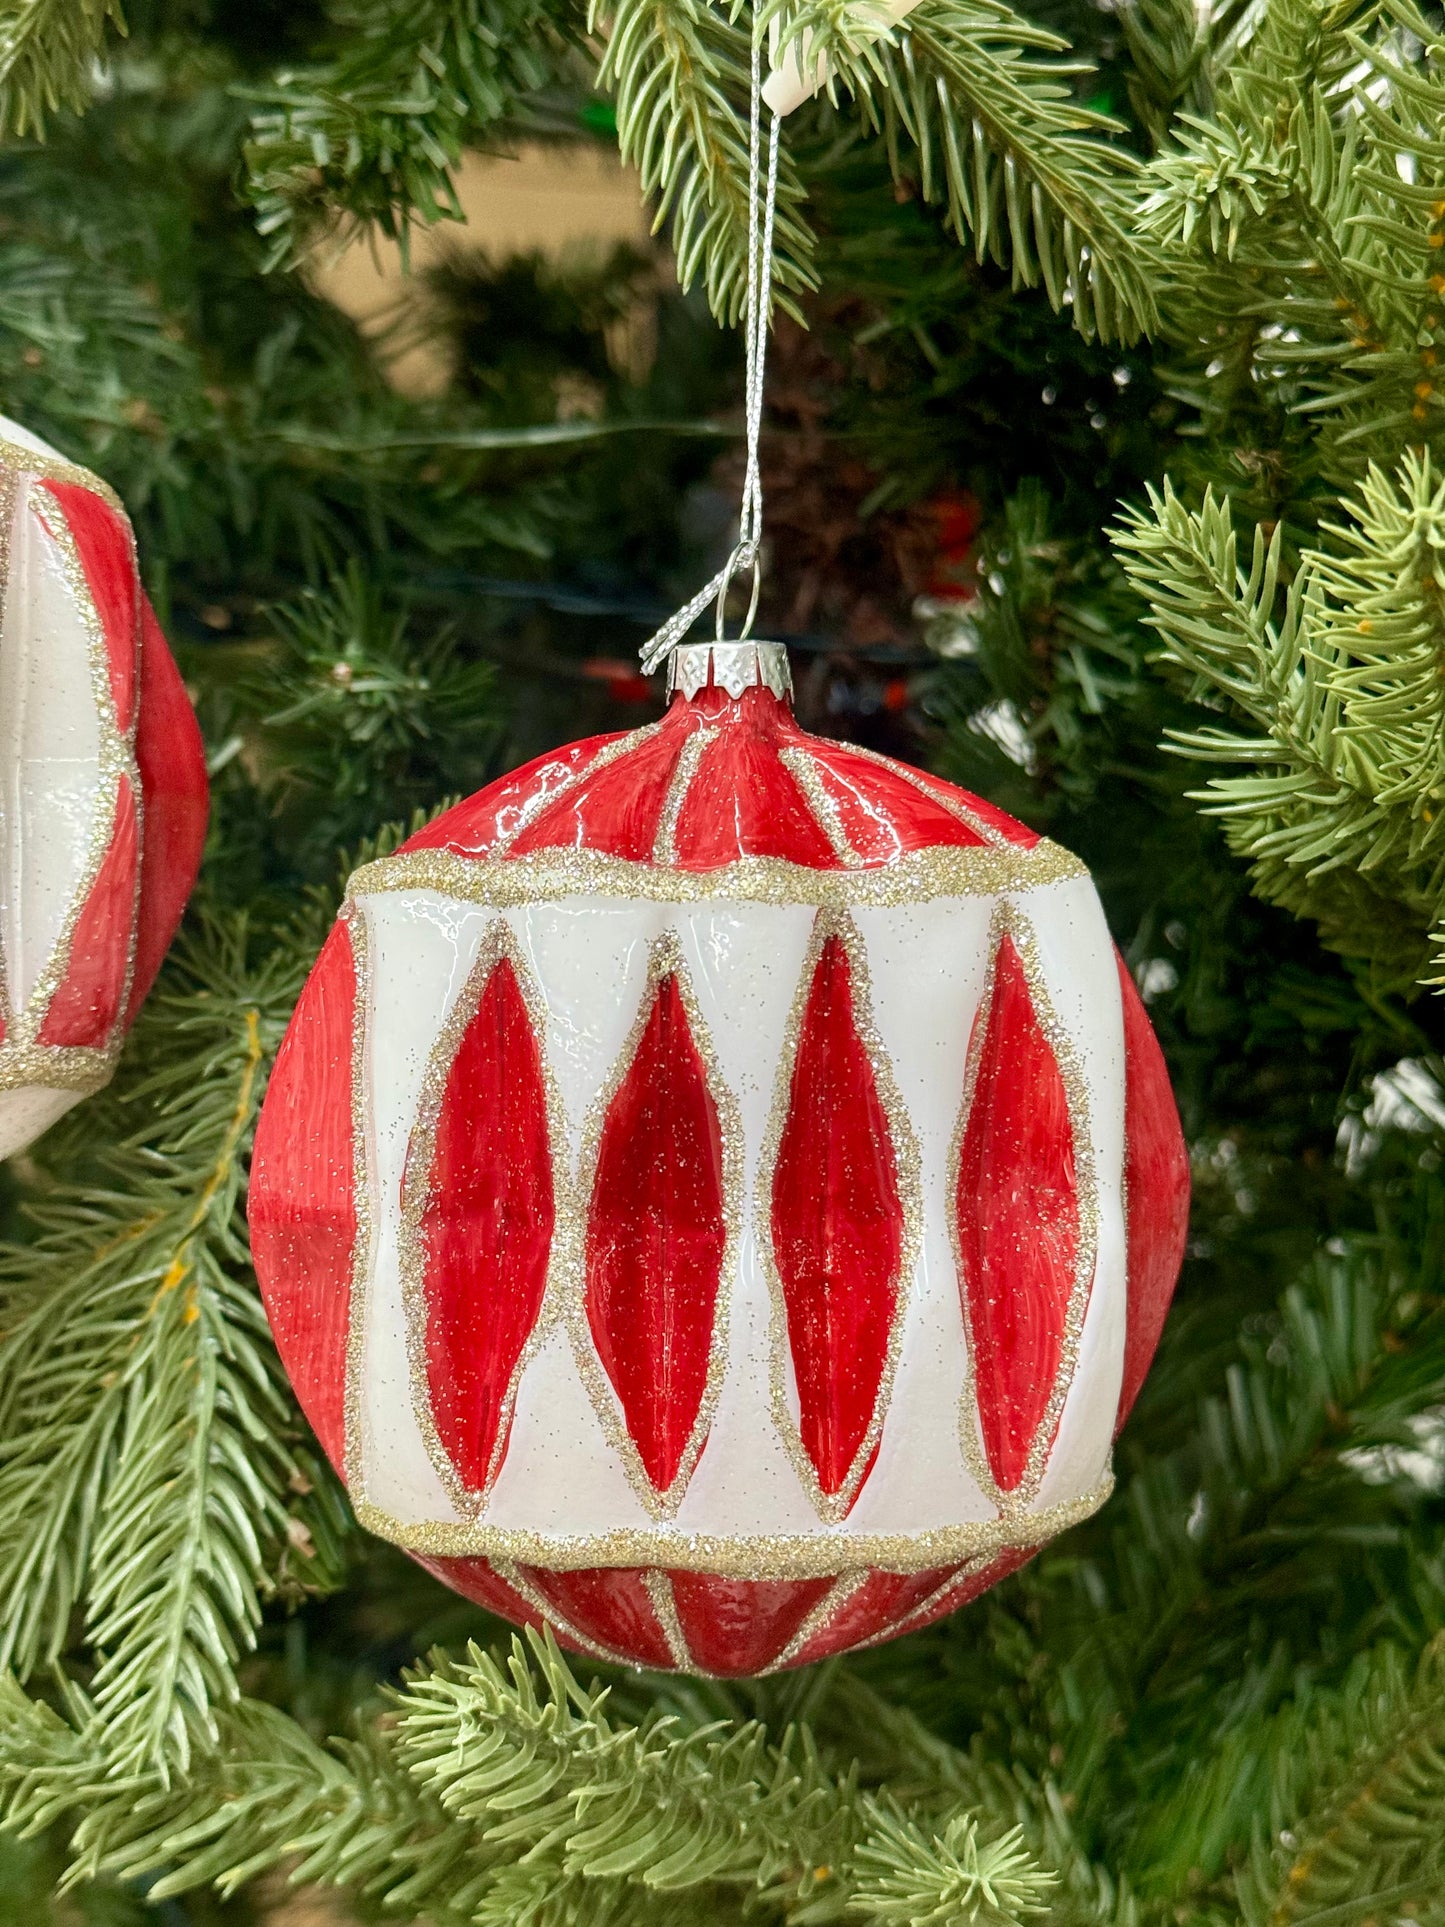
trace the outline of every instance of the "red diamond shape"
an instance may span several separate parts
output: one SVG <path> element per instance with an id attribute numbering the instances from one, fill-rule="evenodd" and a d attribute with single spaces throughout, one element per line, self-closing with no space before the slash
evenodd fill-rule
<path id="1" fill-rule="evenodd" d="M 962 1282 L 970 1324 L 977 1403 L 988 1461 L 1000 1490 L 1013 1491 L 1023 1479 L 1036 1434 L 1048 1407 L 1058 1374 L 1080 1240 L 1073 1131 L 1064 1079 L 1034 1007 L 1021 958 L 1011 936 L 1004 934 L 996 955 L 993 988 L 977 1063 L 972 1101 L 961 1142 L 955 1201 Z"/>
<path id="2" fill-rule="evenodd" d="M 483 1491 L 501 1466 L 516 1367 L 542 1307 L 554 1221 L 554 1200 L 545 1085 L 538 1041 L 511 961 L 503 955 L 491 968 L 447 1074 L 418 1229 L 425 1254 L 426 1360 L 433 1415 L 440 1440 L 466 1487 Z"/>
<path id="3" fill-rule="evenodd" d="M 893 1141 L 872 1065 L 856 1024 L 850 958 L 841 937 L 829 935 L 818 957 L 801 1022 L 786 1119 L 781 1133 L 772 1186 L 771 1228 L 799 1399 L 801 1440 L 824 1494 L 835 1496 L 847 1485 L 874 1418 L 899 1297 L 904 1221 Z"/>
<path id="4" fill-rule="evenodd" d="M 661 976 L 631 1061 L 606 1111 L 591 1201 L 586 1246 L 586 1311 L 595 1349 L 623 1407 L 627 1428 L 651 1483 L 661 1493 L 673 1486 L 691 1442 L 706 1391 L 726 1237 L 722 1134 L 704 1063 L 692 1033 L 676 974 Z"/>

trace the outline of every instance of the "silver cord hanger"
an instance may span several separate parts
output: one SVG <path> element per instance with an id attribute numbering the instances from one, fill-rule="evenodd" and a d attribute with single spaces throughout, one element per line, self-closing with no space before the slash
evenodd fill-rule
<path id="1" fill-rule="evenodd" d="M 746 465 L 737 543 L 716 575 L 662 625 L 640 651 L 642 673 L 652 674 L 686 635 L 711 601 L 716 603 L 716 641 L 723 642 L 726 600 L 735 575 L 751 569 L 752 583 L 749 605 L 738 640 L 749 639 L 760 594 L 763 499 L 759 452 L 766 351 L 771 298 L 772 251 L 776 198 L 780 118 L 771 112 L 764 193 L 760 198 L 762 85 L 760 38 L 755 28 L 751 52 L 748 251 L 746 309 Z"/>

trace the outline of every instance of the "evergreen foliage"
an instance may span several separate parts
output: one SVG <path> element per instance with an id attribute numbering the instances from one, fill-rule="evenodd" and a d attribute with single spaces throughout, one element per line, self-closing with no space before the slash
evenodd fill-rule
<path id="1" fill-rule="evenodd" d="M 282 262 L 332 228 L 339 209 L 355 223 L 403 239 L 412 218 L 428 222 L 461 216 L 451 177 L 466 144 L 474 144 L 526 95 L 548 84 L 569 43 L 575 44 L 578 24 L 565 10 L 555 15 L 533 0 L 360 0 L 360 4 L 342 2 L 330 14 L 334 50 L 326 60 L 279 73 L 248 92 L 256 104 L 245 159 L 258 228 L 271 242 L 270 262 Z"/>
<path id="2" fill-rule="evenodd" d="M 115 1081 L 6 1170 L 0 1308 L 0 1920 L 280 1923 L 289 1886 L 334 1888 L 337 1918 L 571 1927 L 872 1921 L 882 1926 L 1345 1927 L 1445 1923 L 1445 1300 L 1442 769 L 1445 44 L 1438 17 L 1405 0 L 1048 1 L 1025 18 L 997 0 L 926 0 L 899 26 L 857 0 L 767 0 L 756 14 L 683 0 L 581 10 L 555 0 L 337 0 L 297 6 L 141 0 L 127 11 L 15 1 L 0 19 L 0 360 L 4 409 L 106 474 L 134 510 L 148 574 L 206 724 L 216 804 L 204 885 Z M 780 336 L 765 457 L 783 525 L 766 587 L 772 619 L 820 651 L 799 686 L 824 723 L 927 759 L 1065 840 L 1090 862 L 1170 1057 L 1195 1161 L 1190 1260 L 1157 1366 L 1119 1446 L 1112 1503 L 952 1621 L 846 1662 L 739 1685 L 574 1671 L 546 1639 L 517 1640 L 356 1528 L 279 1372 L 246 1256 L 245 1161 L 270 1062 L 350 861 L 391 846 L 403 824 L 545 745 L 645 716 L 615 669 L 703 564 L 739 401 L 738 356 L 707 316 L 737 317 L 746 224 L 746 79 L 754 30 L 832 60 L 832 92 L 786 125 L 778 295 L 809 327 Z M 454 172 L 467 149 L 610 136 L 608 98 L 692 296 L 643 260 L 496 263 L 457 248 L 429 284 L 426 318 L 453 371 L 437 397 L 399 395 L 385 358 L 291 269 L 335 236 L 454 216 Z M 969 490 L 983 518 L 963 601 L 938 591 L 937 520 Z M 870 663 L 921 644 L 903 715 L 844 707 Z M 638 301 L 656 324 L 650 373 L 616 345 Z"/>

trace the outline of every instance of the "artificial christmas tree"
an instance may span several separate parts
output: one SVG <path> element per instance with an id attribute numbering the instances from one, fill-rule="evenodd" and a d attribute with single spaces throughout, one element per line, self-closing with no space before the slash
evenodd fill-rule
<path id="1" fill-rule="evenodd" d="M 1424 1923 L 1441 1918 L 1440 1483 L 1440 1017 L 1433 997 L 1439 721 L 1439 178 L 1445 111 L 1436 22 L 1407 7 L 1058 5 L 1043 16 L 924 0 L 889 42 L 855 9 L 779 9 L 780 32 L 823 38 L 838 88 L 789 118 L 780 161 L 780 279 L 814 346 L 782 363 L 760 470 L 801 535 L 766 556 L 759 624 L 789 631 L 810 727 L 860 735 L 883 725 L 843 699 L 886 674 L 908 685 L 890 739 L 1082 857 L 1170 1061 L 1195 1173 L 1189 1258 L 1150 1378 L 1116 1448 L 1114 1498 L 958 1615 L 866 1653 L 759 1682 L 683 1682 L 527 1646 L 356 1528 L 283 1380 L 251 1274 L 242 1205 L 256 1107 L 348 867 L 389 858 L 422 809 L 576 737 L 638 726 L 585 664 L 624 660 L 680 590 L 708 575 L 737 495 L 738 357 L 690 295 L 657 292 L 653 372 L 609 364 L 584 273 L 546 289 L 576 309 L 589 416 L 553 331 L 524 422 L 506 405 L 527 328 L 501 315 L 466 336 L 496 361 L 425 404 L 392 394 L 365 343 L 279 264 L 342 226 L 445 214 L 448 163 L 467 143 L 610 141 L 609 115 L 665 195 L 677 259 L 735 313 L 745 299 L 749 18 L 683 3 L 618 7 L 585 42 L 572 12 L 517 3 L 237 9 L 142 0 L 122 40 L 102 7 L 13 9 L 4 44 L 0 352 L 7 411 L 117 490 L 211 742 L 216 857 L 113 1082 L 7 1171 L 0 1394 L 1 1902 L 19 1921 L 285 1919 L 287 1881 L 329 1883 L 332 1914 L 503 1923 L 769 1920 Z M 967 603 L 910 620 L 912 531 L 965 492 L 980 504 Z M 463 256 L 444 290 L 449 346 L 501 269 Z M 616 94 L 591 93 L 600 41 Z"/>

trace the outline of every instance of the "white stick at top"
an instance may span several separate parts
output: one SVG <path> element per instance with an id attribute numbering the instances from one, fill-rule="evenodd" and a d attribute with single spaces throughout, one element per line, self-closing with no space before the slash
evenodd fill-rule
<path id="1" fill-rule="evenodd" d="M 792 40 L 782 61 L 778 61 L 779 22 L 775 19 L 771 26 L 771 70 L 762 90 L 764 101 L 775 114 L 784 117 L 821 90 L 831 76 L 831 63 L 821 54 L 815 56 L 805 53 L 805 35 Z M 870 0 L 870 4 L 859 10 L 875 28 L 879 38 L 911 12 L 920 0 Z"/>

